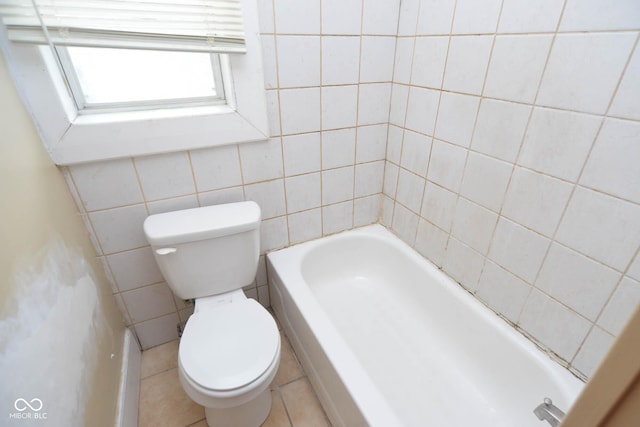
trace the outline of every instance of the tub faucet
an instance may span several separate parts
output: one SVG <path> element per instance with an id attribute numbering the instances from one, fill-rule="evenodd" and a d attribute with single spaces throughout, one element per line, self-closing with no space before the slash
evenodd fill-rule
<path id="1" fill-rule="evenodd" d="M 544 398 L 544 402 L 535 408 L 533 412 L 541 421 L 545 421 L 549 422 L 552 427 L 557 427 L 562 420 L 565 414 L 562 410 L 555 406 L 550 398 Z"/>

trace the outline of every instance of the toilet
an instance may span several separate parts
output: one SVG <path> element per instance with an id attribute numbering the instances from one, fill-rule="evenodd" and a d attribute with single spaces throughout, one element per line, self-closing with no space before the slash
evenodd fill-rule
<path id="1" fill-rule="evenodd" d="M 267 417 L 271 407 L 271 395 L 269 387 L 275 376 L 279 365 L 281 345 L 279 332 L 271 314 L 255 300 L 246 297 L 242 288 L 252 283 L 257 272 L 260 246 L 260 208 L 255 202 L 247 201 L 151 215 L 144 221 L 144 233 L 151 246 L 157 263 L 169 286 L 178 297 L 184 299 L 195 299 L 195 308 L 184 329 L 179 346 L 178 363 L 179 380 L 186 393 L 192 400 L 205 407 L 206 421 L 211 426 L 258 427 Z"/>

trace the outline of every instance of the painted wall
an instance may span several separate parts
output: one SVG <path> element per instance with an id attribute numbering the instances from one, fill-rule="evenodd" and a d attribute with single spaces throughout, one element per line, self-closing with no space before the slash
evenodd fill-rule
<path id="1" fill-rule="evenodd" d="M 403 0 L 400 18 L 393 84 L 385 180 L 382 222 L 490 307 L 553 353 L 580 375 L 589 377 L 640 299 L 640 95 L 640 50 L 637 46 L 640 26 L 640 2 L 629 0 L 606 2 L 575 0 L 517 1 L 513 0 Z"/>
<path id="2" fill-rule="evenodd" d="M 0 260 L 0 376 L 0 425 L 113 426 L 115 417 L 124 327 L 121 316 L 110 295 L 109 287 L 62 175 L 44 150 L 32 121 L 21 103 L 8 72 L 4 58 L 0 55 L 0 169 L 2 210 Z M 35 410 L 24 405 L 26 400 Z"/>

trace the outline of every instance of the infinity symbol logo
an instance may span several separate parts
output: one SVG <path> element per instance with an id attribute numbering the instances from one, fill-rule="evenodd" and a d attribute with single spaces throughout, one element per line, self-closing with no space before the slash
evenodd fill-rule
<path id="1" fill-rule="evenodd" d="M 43 402 L 37 398 L 32 399 L 30 402 L 22 398 L 18 398 L 14 403 L 15 409 L 21 412 L 26 410 L 28 408 L 36 412 L 41 410 L 43 406 Z"/>

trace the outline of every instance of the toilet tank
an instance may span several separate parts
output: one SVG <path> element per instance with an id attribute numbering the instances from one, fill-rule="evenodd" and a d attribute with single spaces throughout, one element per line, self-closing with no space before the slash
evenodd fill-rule
<path id="1" fill-rule="evenodd" d="M 177 296 L 183 299 L 197 298 L 215 295 L 241 288 L 252 283 L 255 277 L 258 265 L 260 245 L 260 208 L 255 202 L 247 201 L 171 212 L 153 215 L 146 218 L 143 226 L 145 235 L 152 248 L 156 261 L 167 283 Z"/>

